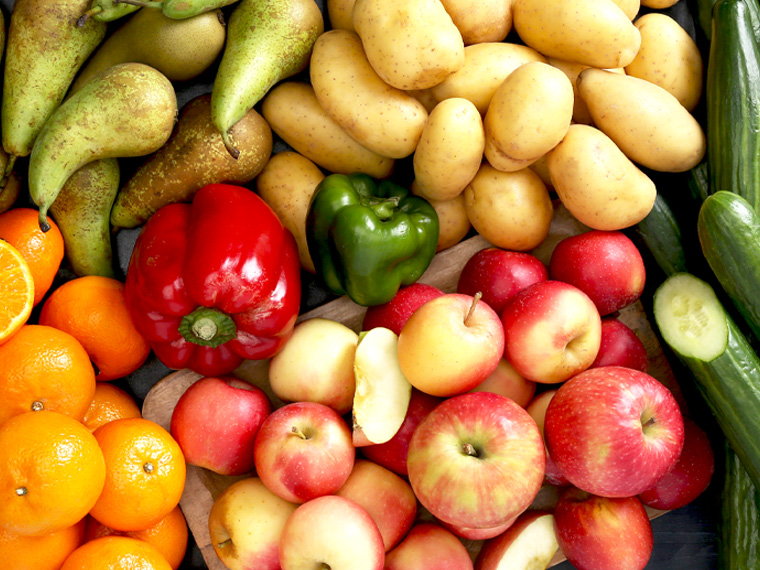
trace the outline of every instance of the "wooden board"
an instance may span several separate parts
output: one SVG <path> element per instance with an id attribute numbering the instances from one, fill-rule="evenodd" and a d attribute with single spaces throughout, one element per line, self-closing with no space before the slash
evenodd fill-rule
<path id="1" fill-rule="evenodd" d="M 208 530 L 208 515 L 215 499 L 230 484 L 245 477 L 222 476 L 202 468 L 188 466 L 185 488 L 180 504 L 194 538 L 210 570 L 226 570 L 226 566 L 219 560 L 212 546 Z M 650 360 L 649 373 L 669 387 L 684 408 L 685 402 L 674 376 L 640 303 L 636 303 L 620 311 L 619 318 L 635 331 L 644 344 Z M 420 280 L 448 292 L 454 291 L 463 265 L 474 253 L 492 245 L 482 237 L 476 236 L 438 254 Z M 172 412 L 180 395 L 201 376 L 189 370 L 182 370 L 170 374 L 158 382 L 148 393 L 143 405 L 143 416 L 169 429 Z M 320 317 L 336 320 L 359 332 L 365 309 L 344 296 L 299 316 L 299 322 L 309 318 Z M 531 252 L 547 264 L 554 246 L 560 239 L 589 229 L 575 220 L 561 205 L 557 204 L 550 234 L 540 247 Z M 246 361 L 235 371 L 236 375 L 262 388 L 269 396 L 275 408 L 283 404 L 271 390 L 267 378 L 268 361 Z M 556 498 L 556 489 L 545 487 L 536 498 L 531 508 L 551 508 Z M 482 543 L 475 541 L 463 541 L 474 559 Z M 555 565 L 566 559 L 559 551 L 549 566 Z M 650 519 L 662 515 L 665 511 L 648 510 Z M 421 518 L 426 515 L 421 509 Z"/>

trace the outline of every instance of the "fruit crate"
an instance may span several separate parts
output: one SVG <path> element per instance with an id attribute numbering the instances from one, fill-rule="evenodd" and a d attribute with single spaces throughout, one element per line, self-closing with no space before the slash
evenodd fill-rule
<path id="1" fill-rule="evenodd" d="M 188 466 L 186 485 L 180 504 L 196 543 L 209 570 L 226 570 L 226 566 L 218 558 L 211 543 L 208 528 L 208 516 L 214 501 L 224 489 L 237 480 L 250 476 L 223 476 L 203 468 Z M 670 365 L 639 301 L 619 311 L 618 317 L 636 332 L 646 348 L 650 363 L 649 373 L 668 387 L 685 410 L 686 402 Z M 475 236 L 437 254 L 420 281 L 437 287 L 446 292 L 455 291 L 461 269 L 470 256 L 492 244 L 480 236 Z M 143 416 L 169 429 L 172 412 L 180 396 L 201 376 L 189 370 L 180 370 L 169 374 L 154 385 L 145 398 L 143 406 Z M 549 236 L 531 253 L 547 264 L 554 247 L 559 240 L 590 229 L 577 221 L 557 200 Z M 355 330 L 360 331 L 365 308 L 354 303 L 346 297 L 341 297 L 300 315 L 298 321 L 319 317 L 338 321 Z M 274 408 L 283 405 L 268 385 L 267 376 L 268 361 L 245 361 L 236 371 L 235 375 L 260 387 L 267 393 Z M 556 499 L 556 488 L 544 486 L 530 508 L 550 508 Z M 474 560 L 483 542 L 463 540 Z M 648 515 L 653 519 L 667 513 L 647 507 Z M 566 559 L 559 551 L 549 566 L 554 566 Z M 421 520 L 429 519 L 429 514 L 421 506 L 417 517 Z"/>

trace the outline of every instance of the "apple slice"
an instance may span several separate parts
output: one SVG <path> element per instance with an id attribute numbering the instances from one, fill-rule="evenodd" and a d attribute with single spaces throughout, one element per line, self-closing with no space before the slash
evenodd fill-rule
<path id="1" fill-rule="evenodd" d="M 354 358 L 354 372 L 356 385 L 353 402 L 353 438 L 355 446 L 385 443 L 393 437 L 402 425 L 409 405 L 412 387 L 400 368 L 398 356 L 398 336 L 390 329 L 383 327 L 376 327 L 361 333 Z"/>
<path id="2" fill-rule="evenodd" d="M 496 570 L 504 568 L 546 568 L 557 552 L 559 547 L 554 528 L 554 518 L 552 513 L 547 511 L 529 510 L 520 515 L 514 523 L 503 533 L 491 539 L 485 541 L 475 563 L 475 570 Z"/>

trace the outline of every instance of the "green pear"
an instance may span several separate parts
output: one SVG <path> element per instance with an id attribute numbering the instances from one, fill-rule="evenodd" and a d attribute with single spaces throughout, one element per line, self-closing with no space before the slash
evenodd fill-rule
<path id="1" fill-rule="evenodd" d="M 239 0 L 159 0 L 155 1 L 145 0 L 110 0 L 124 3 L 128 3 L 137 7 L 147 7 L 157 9 L 163 12 L 165 16 L 175 19 L 183 19 L 192 17 L 207 12 L 230 5 Z"/>
<path id="2" fill-rule="evenodd" d="M 89 56 L 105 37 L 107 24 L 93 20 L 78 28 L 75 23 L 90 0 L 16 0 L 11 13 L 7 39 L 1 116 L 2 142 L 4 149 L 11 157 L 11 164 L 18 157 L 28 156 L 43 125 L 61 103 L 77 72 Z"/>
<path id="3" fill-rule="evenodd" d="M 28 182 L 30 196 L 39 208 L 41 230 L 47 231 L 46 213 L 66 181 L 74 172 L 86 164 L 99 159 L 143 156 L 154 152 L 166 142 L 171 134 L 177 115 L 177 97 L 171 82 L 160 72 L 145 64 L 129 62 L 110 67 L 92 79 L 80 90 L 58 107 L 45 124 L 35 142 L 29 159 Z"/>
<path id="4" fill-rule="evenodd" d="M 120 0 L 93 0 L 90 6 L 77 20 L 76 25 L 80 27 L 85 25 L 88 20 L 91 19 L 106 23 L 114 21 L 124 17 L 138 10 L 142 6 L 135 4 L 123 2 Z"/>
<path id="5" fill-rule="evenodd" d="M 131 228 L 144 224 L 153 213 L 163 206 L 175 202 L 188 202 L 201 187 L 213 183 L 247 184 L 261 172 L 271 156 L 273 145 L 273 135 L 268 123 L 255 109 L 251 109 L 230 129 L 237 143 L 240 154 L 237 160 L 231 157 L 224 146 L 220 133 L 211 122 L 210 95 L 204 94 L 194 98 L 182 108 L 175 130 L 167 143 L 145 161 L 126 182 L 118 194 L 111 213 L 111 222 L 114 228 Z"/>
<path id="6" fill-rule="evenodd" d="M 250 109 L 259 102 L 274 84 L 307 68 L 314 43 L 324 30 L 323 14 L 314 0 L 241 0 L 229 17 L 226 43 L 212 90 L 212 119 L 222 136 L 225 145 L 232 156 L 236 158 L 239 153 L 230 134 L 230 128 Z"/>
<path id="7" fill-rule="evenodd" d="M 226 34 L 221 11 L 208 12 L 192 18 L 181 20 L 168 18 L 160 10 L 140 10 L 114 31 L 97 49 L 76 78 L 68 95 L 77 91 L 94 75 L 116 64 L 126 62 L 139 62 L 152 66 L 172 81 L 186 81 L 199 75 L 212 65 L 223 49 Z"/>
<path id="8" fill-rule="evenodd" d="M 66 257 L 75 276 L 97 275 L 107 277 L 115 277 L 111 237 L 110 212 L 119 187 L 120 179 L 120 170 L 117 158 L 108 158 L 91 162 L 74 172 L 67 180 L 49 210 L 63 237 Z"/>

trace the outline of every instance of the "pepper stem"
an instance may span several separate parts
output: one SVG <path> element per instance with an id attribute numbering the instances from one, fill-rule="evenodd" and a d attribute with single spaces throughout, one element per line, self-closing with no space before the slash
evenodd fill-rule
<path id="1" fill-rule="evenodd" d="M 187 341 L 203 346 L 215 348 L 236 337 L 236 325 L 230 316 L 214 308 L 200 307 L 183 317 L 178 330 Z"/>
<path id="2" fill-rule="evenodd" d="M 397 208 L 401 198 L 393 196 L 395 197 L 383 198 L 374 198 L 370 201 L 369 205 L 376 215 L 383 221 L 392 218 Z"/>

